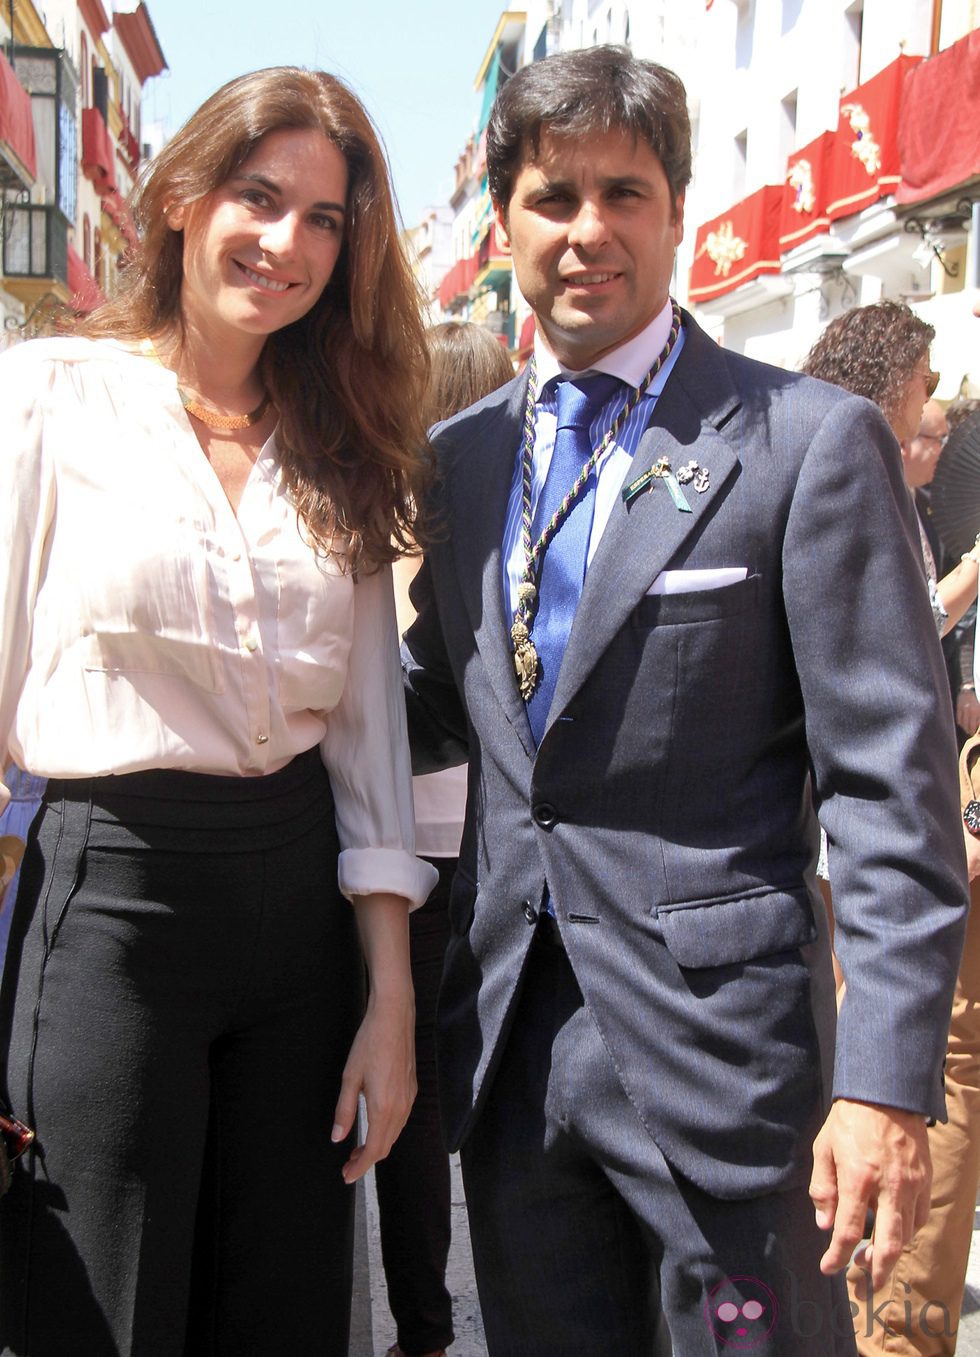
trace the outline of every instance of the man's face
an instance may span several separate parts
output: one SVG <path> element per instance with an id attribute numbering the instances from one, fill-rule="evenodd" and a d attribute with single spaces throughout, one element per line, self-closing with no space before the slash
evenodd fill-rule
<path id="1" fill-rule="evenodd" d="M 924 405 L 917 435 L 901 447 L 906 481 L 914 489 L 927 485 L 932 481 L 938 461 L 948 434 L 948 426 L 942 407 L 935 401 L 929 400 Z"/>
<path id="2" fill-rule="evenodd" d="M 592 365 L 596 359 L 639 333 L 663 307 L 667 299 L 676 248 L 683 236 L 683 194 L 673 201 L 660 159 L 648 145 L 621 131 L 597 132 L 573 138 L 542 130 L 537 156 L 526 160 L 514 179 L 510 203 L 497 209 L 498 227 L 511 248 L 518 285 L 535 313 L 541 333 L 560 362 L 577 371 Z"/>

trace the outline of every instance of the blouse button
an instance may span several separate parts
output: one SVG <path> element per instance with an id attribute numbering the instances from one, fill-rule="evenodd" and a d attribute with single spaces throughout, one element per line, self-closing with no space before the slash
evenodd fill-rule
<path id="1" fill-rule="evenodd" d="M 250 637 L 244 641 L 245 649 L 250 652 L 253 653 L 258 649 L 258 642 L 254 637 Z"/>
<path id="2" fill-rule="evenodd" d="M 266 734 L 259 734 L 256 738 L 256 742 L 258 745 L 262 745 L 268 742 L 269 738 Z"/>

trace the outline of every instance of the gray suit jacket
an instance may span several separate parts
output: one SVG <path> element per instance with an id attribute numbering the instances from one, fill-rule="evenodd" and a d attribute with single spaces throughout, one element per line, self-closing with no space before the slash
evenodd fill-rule
<path id="1" fill-rule="evenodd" d="M 442 475 L 436 507 L 444 525 L 412 592 L 420 615 L 406 637 L 406 681 L 417 772 L 469 757 L 467 826 L 451 907 L 452 932 L 440 1002 L 440 1059 L 447 1137 L 455 1147 L 473 1123 L 504 1040 L 547 879 L 572 966 L 625 1089 L 662 1152 L 683 1174 L 719 1197 L 744 1197 L 805 1178 L 811 1142 L 833 1094 L 943 1116 L 941 1069 L 967 902 L 953 731 L 940 650 L 923 579 L 917 531 L 895 441 L 875 407 L 834 388 L 722 351 L 686 316 L 686 343 L 636 454 L 630 481 L 663 455 L 676 467 L 693 458 L 710 471 L 710 489 L 679 513 L 662 483 L 614 511 L 585 581 L 546 732 L 536 752 L 514 674 L 501 582 L 500 542 L 527 387 L 524 376 L 443 426 L 435 439 Z M 834 1007 L 822 906 L 814 885 L 817 803 L 830 837 L 839 953 L 848 983 L 834 1051 Z M 662 569 L 747 567 L 744 582 L 706 592 L 648 595 Z"/>

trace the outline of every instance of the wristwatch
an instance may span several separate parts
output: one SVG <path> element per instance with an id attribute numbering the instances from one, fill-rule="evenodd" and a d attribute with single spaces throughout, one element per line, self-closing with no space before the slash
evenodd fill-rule
<path id="1" fill-rule="evenodd" d="M 974 799 L 969 801 L 963 809 L 963 820 L 966 827 L 972 834 L 980 837 L 980 801 Z"/>

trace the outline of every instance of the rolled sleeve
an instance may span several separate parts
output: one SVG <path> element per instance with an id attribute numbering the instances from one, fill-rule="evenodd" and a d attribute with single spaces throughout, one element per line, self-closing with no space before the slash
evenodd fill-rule
<path id="1" fill-rule="evenodd" d="M 347 675 L 341 700 L 329 714 L 320 750 L 332 781 L 341 851 L 338 870 L 340 890 L 349 898 L 381 892 L 401 895 L 415 908 L 425 901 L 437 878 L 436 870 L 416 857 L 412 787 L 391 572 L 386 568 L 359 577 L 354 587 L 353 632 Z"/>

